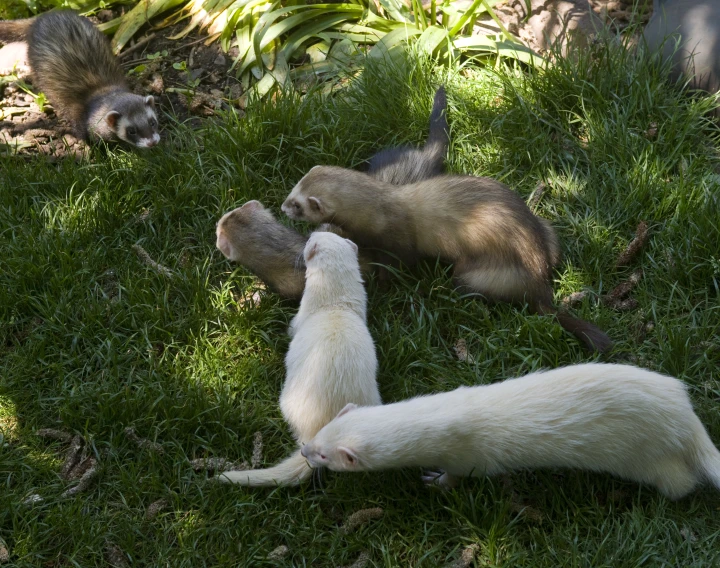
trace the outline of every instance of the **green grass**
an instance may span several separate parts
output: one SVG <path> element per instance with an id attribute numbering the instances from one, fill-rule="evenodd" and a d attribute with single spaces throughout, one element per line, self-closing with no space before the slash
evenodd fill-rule
<path id="1" fill-rule="evenodd" d="M 608 360 L 630 361 L 683 379 L 712 438 L 720 444 L 720 340 L 720 141 L 717 127 L 702 117 L 713 101 L 688 97 L 664 82 L 664 70 L 603 45 L 575 64 L 563 62 L 543 75 L 525 75 L 508 69 L 443 71 L 419 60 L 404 71 L 371 66 L 345 95 L 283 96 L 249 110 L 246 119 L 229 115 L 197 132 L 172 124 L 161 147 L 147 153 L 97 150 L 88 162 L 0 159 L 0 473 L 0 535 L 12 549 L 12 566 L 105 566 L 106 542 L 119 546 L 135 566 L 350 566 L 364 549 L 374 566 L 439 566 L 458 557 L 465 546 L 478 544 L 477 566 L 717 566 L 720 562 L 720 495 L 708 488 L 674 504 L 651 489 L 605 476 L 572 471 L 519 473 L 503 478 L 467 480 L 453 493 L 425 489 L 416 470 L 352 475 L 329 474 L 306 487 L 257 490 L 215 485 L 191 470 L 188 460 L 211 455 L 250 460 L 254 432 L 263 432 L 265 466 L 276 463 L 294 448 L 277 406 L 288 339 L 285 330 L 297 307 L 268 294 L 257 307 L 236 301 L 258 284 L 245 270 L 229 264 L 214 248 L 214 224 L 223 212 L 250 199 L 259 199 L 278 213 L 282 199 L 309 168 L 322 163 L 355 167 L 383 145 L 423 141 L 434 88 L 440 82 L 448 86 L 453 143 L 449 159 L 450 170 L 500 178 L 527 198 L 541 179 L 550 186 L 537 210 L 558 229 L 566 259 L 557 274 L 556 298 L 584 289 L 603 294 L 641 266 L 645 275 L 634 293 L 639 309 L 616 313 L 590 294 L 576 312 L 606 329 L 618 346 Z M 503 379 L 535 370 L 596 359 L 552 321 L 509 306 L 492 306 L 464 298 L 452 289 L 448 269 L 430 262 L 396 276 L 386 289 L 369 283 L 369 324 L 380 358 L 379 384 L 384 401 Z M 69 484 L 59 477 L 62 445 L 36 437 L 36 429 L 54 427 L 86 436 L 101 458 L 98 482 L 75 498 L 59 497 Z M 653 231 L 648 246 L 630 267 L 616 270 L 614 263 L 642 219 Z M 349 514 L 367 507 L 383 507 L 384 516 L 347 535 L 338 528 Z M 173 279 L 160 275 L 137 259 L 134 243 L 176 273 Z M 138 447 L 122 433 L 126 426 L 163 445 L 162 455 Z M 163 497 L 171 506 L 152 520 L 145 519 L 146 507 Z M 473 362 L 457 361 L 452 345 L 464 337 Z M 291 550 L 282 562 L 265 559 L 280 544 Z M 35 492 L 45 500 L 29 507 L 20 503 Z M 654 139 L 643 135 L 654 121 L 658 129 Z"/>

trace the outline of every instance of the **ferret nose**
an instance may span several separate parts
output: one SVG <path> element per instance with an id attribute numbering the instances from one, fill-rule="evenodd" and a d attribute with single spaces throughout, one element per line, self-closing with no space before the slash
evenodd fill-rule
<path id="1" fill-rule="evenodd" d="M 147 147 L 153 147 L 157 145 L 159 140 L 153 137 L 154 138 L 150 138 L 147 143 Z"/>

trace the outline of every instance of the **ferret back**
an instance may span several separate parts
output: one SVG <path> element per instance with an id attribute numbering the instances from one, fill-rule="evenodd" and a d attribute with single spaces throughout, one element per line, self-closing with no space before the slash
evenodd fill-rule
<path id="1" fill-rule="evenodd" d="M 75 121 L 81 120 L 80 113 L 87 102 L 98 90 L 115 86 L 126 90 L 124 76 L 106 38 L 90 21 L 70 11 L 48 12 L 37 17 L 30 28 L 28 39 L 28 55 L 34 79 L 39 89 L 46 93 L 49 100 L 60 113 L 65 112 Z"/>

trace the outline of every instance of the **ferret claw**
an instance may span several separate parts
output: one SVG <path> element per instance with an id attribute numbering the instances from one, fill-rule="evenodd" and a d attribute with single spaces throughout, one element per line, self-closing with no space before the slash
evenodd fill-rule
<path id="1" fill-rule="evenodd" d="M 425 470 L 421 478 L 424 483 L 429 486 L 439 486 L 445 489 L 449 490 L 456 486 L 457 482 L 457 478 L 441 470 L 437 471 Z"/>

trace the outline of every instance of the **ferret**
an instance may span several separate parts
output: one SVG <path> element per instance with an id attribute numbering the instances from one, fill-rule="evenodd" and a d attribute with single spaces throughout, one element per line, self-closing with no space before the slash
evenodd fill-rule
<path id="1" fill-rule="evenodd" d="M 465 387 L 449 392 L 416 398 L 384 406 L 359 409 L 350 403 L 302 449 L 301 453 L 313 467 L 325 467 L 337 471 L 367 471 L 413 466 L 442 468 L 445 473 L 425 475 L 426 482 L 452 486 L 459 476 L 486 476 L 519 469 L 542 468 L 575 468 L 608 473 L 653 486 L 670 499 L 680 499 L 705 480 L 720 490 L 720 455 L 694 411 L 683 383 L 676 379 L 629 365 L 605 364 L 582 364 L 557 369 L 485 386 Z"/>
<path id="2" fill-rule="evenodd" d="M 297 231 L 283 225 L 258 200 L 252 200 L 222 216 L 216 227 L 216 246 L 226 258 L 243 265 L 256 275 L 274 292 L 285 298 L 300 300 L 305 286 L 305 265 L 303 254 L 308 238 Z M 361 273 L 370 274 L 373 270 L 369 257 L 360 250 L 359 257 Z M 318 227 L 317 231 L 334 233 L 344 237 L 340 227 L 327 223 Z"/>
<path id="3" fill-rule="evenodd" d="M 273 291 L 284 297 L 295 299 L 301 298 L 305 285 L 305 263 L 303 259 L 303 251 L 308 239 L 295 230 L 281 224 L 259 201 L 253 200 L 223 215 L 216 225 L 216 246 L 226 258 L 243 265 L 256 275 Z"/>
<path id="4" fill-rule="evenodd" d="M 606 351 L 613 345 L 607 335 L 594 325 L 555 310 L 551 282 L 552 269 L 561 261 L 558 237 L 549 222 L 534 215 L 520 196 L 499 181 L 485 177 L 445 175 L 415 183 L 399 186 L 379 181 L 364 173 L 332 166 L 316 166 L 298 182 L 282 205 L 282 211 L 292 219 L 317 223 L 329 221 L 341 227 L 360 248 L 388 250 L 409 265 L 422 257 L 438 257 L 454 264 L 454 280 L 459 287 L 481 294 L 489 300 L 528 304 L 535 313 L 555 315 L 561 325 L 591 349 Z"/>
<path id="5" fill-rule="evenodd" d="M 305 282 L 302 254 L 307 238 L 296 231 L 283 225 L 256 199 L 222 215 L 216 226 L 216 246 L 226 258 L 243 265 L 260 278 L 273 291 L 286 298 L 299 299 L 302 295 Z M 424 148 L 398 147 L 381 150 L 370 159 L 368 174 L 386 183 L 405 184 L 436 176 L 443 172 L 445 156 L 449 145 L 446 111 L 447 102 L 444 88 L 440 87 L 436 93 L 430 118 L 430 132 Z M 361 272 L 368 275 L 373 269 L 371 262 L 379 259 L 367 251 L 360 251 Z M 327 223 L 318 229 L 343 235 L 339 227 Z"/>
<path id="6" fill-rule="evenodd" d="M 280 408 L 299 445 L 308 441 L 350 401 L 365 406 L 382 404 L 376 381 L 377 361 L 374 344 L 366 324 L 366 295 L 358 263 L 356 244 L 330 232 L 315 232 L 310 236 L 304 250 L 306 284 L 298 312 L 291 322 L 289 332 L 292 338 L 286 358 L 287 377 L 280 396 Z M 311 476 L 312 470 L 298 450 L 282 463 L 270 469 L 226 472 L 220 476 L 220 480 L 250 486 L 287 485 L 299 484 Z"/>
<path id="7" fill-rule="evenodd" d="M 424 146 L 420 149 L 404 146 L 395 147 L 384 149 L 370 158 L 367 173 L 380 181 L 397 185 L 414 183 L 440 175 L 444 172 L 444 164 L 449 144 L 449 132 L 446 114 L 447 110 L 447 102 L 445 90 L 442 86 L 436 92 L 429 121 L 430 125 L 428 137 Z"/>
<path id="8" fill-rule="evenodd" d="M 124 74 L 105 36 L 88 20 L 71 11 L 46 12 L 34 18 L 0 22 L 0 42 L 26 41 L 28 45 L 28 57 L 34 84 L 44 93 L 59 115 L 69 120 L 78 137 L 84 139 L 122 140 L 140 148 L 148 148 L 156 145 L 160 139 L 153 96 L 142 96 L 131 93 L 125 81 Z"/>

